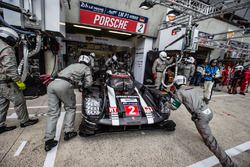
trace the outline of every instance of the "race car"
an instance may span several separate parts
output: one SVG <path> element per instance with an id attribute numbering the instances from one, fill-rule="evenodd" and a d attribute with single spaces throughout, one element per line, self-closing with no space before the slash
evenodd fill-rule
<path id="1" fill-rule="evenodd" d="M 168 100 L 169 100 L 168 95 L 162 95 L 159 91 L 148 88 L 136 81 L 134 79 L 128 72 L 122 71 L 124 72 L 117 72 L 113 74 L 109 73 L 105 83 L 98 86 L 94 86 L 90 90 L 86 90 L 82 91 L 82 121 L 79 128 L 79 135 L 83 137 L 93 135 L 101 132 L 120 131 L 136 129 L 143 129 L 160 128 L 165 129 L 169 131 L 174 131 L 176 124 L 172 121 L 168 119 L 170 115 L 170 109 L 163 104 Z"/>

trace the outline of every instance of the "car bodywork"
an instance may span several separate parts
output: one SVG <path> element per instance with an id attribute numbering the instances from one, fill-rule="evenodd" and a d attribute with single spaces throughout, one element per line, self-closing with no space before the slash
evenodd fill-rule
<path id="1" fill-rule="evenodd" d="M 152 89 L 148 88 L 134 80 L 130 74 L 126 72 L 117 72 L 114 74 L 108 75 L 107 79 L 103 85 L 96 86 L 95 85 L 91 91 L 84 90 L 82 93 L 83 100 L 82 111 L 83 118 L 79 128 L 79 132 L 80 136 L 87 136 L 92 135 L 99 132 L 114 131 L 119 131 L 135 129 L 162 128 L 170 131 L 175 130 L 175 122 L 168 120 L 170 113 L 170 109 L 165 106 L 162 100 L 163 95 L 159 91 Z"/>

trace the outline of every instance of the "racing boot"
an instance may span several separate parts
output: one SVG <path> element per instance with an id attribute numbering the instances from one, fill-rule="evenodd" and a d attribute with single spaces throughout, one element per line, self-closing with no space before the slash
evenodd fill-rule
<path id="1" fill-rule="evenodd" d="M 75 131 L 71 132 L 65 132 L 64 135 L 64 140 L 67 141 L 77 136 L 77 132 L 73 132 Z"/>
<path id="2" fill-rule="evenodd" d="M 246 94 L 243 92 L 238 93 L 245 96 Z"/>
<path id="3" fill-rule="evenodd" d="M 33 125 L 37 123 L 38 123 L 39 120 L 37 119 L 30 119 L 24 123 L 21 123 L 20 126 L 21 127 L 23 128 L 29 126 Z"/>
<path id="4" fill-rule="evenodd" d="M 45 143 L 45 151 L 48 152 L 49 151 L 58 144 L 58 141 L 57 141 L 53 139 L 49 139 L 51 140 L 47 140 Z"/>
<path id="5" fill-rule="evenodd" d="M 4 127 L 0 127 L 0 134 L 5 132 L 13 130 L 17 128 L 16 126 L 12 126 L 6 127 L 8 126 L 2 126 Z"/>

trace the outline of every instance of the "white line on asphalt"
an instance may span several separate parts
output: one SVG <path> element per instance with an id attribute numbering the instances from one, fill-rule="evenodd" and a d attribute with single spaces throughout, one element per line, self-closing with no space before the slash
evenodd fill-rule
<path id="1" fill-rule="evenodd" d="M 48 106 L 29 106 L 31 107 L 27 107 L 27 109 L 33 109 L 44 108 L 48 108 Z M 83 104 L 76 104 L 76 106 L 81 106 Z M 11 110 L 14 110 L 13 106 L 12 108 L 8 108 Z"/>
<path id="2" fill-rule="evenodd" d="M 48 152 L 45 160 L 44 165 L 43 167 L 53 167 L 54 165 L 57 151 L 60 140 L 61 132 L 64 119 L 65 115 L 65 112 L 61 112 L 61 114 L 58 121 L 56 129 L 57 129 L 56 132 L 55 140 L 59 141 L 58 142 L 57 146 L 52 149 L 52 150 Z"/>
<path id="3" fill-rule="evenodd" d="M 27 141 L 22 141 L 21 145 L 19 147 L 16 152 L 15 151 L 14 157 L 19 156 L 21 152 L 27 143 Z"/>
<path id="4" fill-rule="evenodd" d="M 223 95 L 212 95 L 212 97 L 224 97 L 231 96 L 233 95 L 225 94 Z"/>
<path id="5" fill-rule="evenodd" d="M 47 116 L 47 113 L 42 113 L 38 114 L 29 114 L 29 117 L 36 117 Z M 7 116 L 7 119 L 17 119 L 18 118 L 16 113 L 13 113 L 9 116 Z M 81 113 L 81 111 L 76 111 L 76 115 L 77 114 Z"/>
<path id="6" fill-rule="evenodd" d="M 223 95 L 212 95 L 212 99 L 214 97 L 224 97 L 231 96 L 233 95 L 225 94 Z M 202 97 L 203 99 L 203 96 L 199 96 Z"/>
<path id="7" fill-rule="evenodd" d="M 233 148 L 226 150 L 226 153 L 231 157 L 235 156 L 250 149 L 250 141 L 248 141 Z M 208 158 L 201 161 L 197 162 L 196 163 L 189 166 L 187 167 L 211 167 L 218 164 L 219 163 L 218 159 L 214 156 L 212 156 Z"/>

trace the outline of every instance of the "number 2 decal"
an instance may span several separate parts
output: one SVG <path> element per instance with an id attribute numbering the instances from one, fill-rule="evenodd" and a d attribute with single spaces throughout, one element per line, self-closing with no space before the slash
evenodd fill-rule
<path id="1" fill-rule="evenodd" d="M 137 23 L 136 32 L 139 33 L 144 33 L 145 29 L 145 24 L 143 23 Z"/>
<path id="2" fill-rule="evenodd" d="M 139 27 L 138 32 L 140 32 L 140 34 L 143 27 L 142 23 Z"/>
<path id="3" fill-rule="evenodd" d="M 139 112 L 138 107 L 137 105 L 125 105 L 124 107 L 126 115 L 127 116 L 139 116 Z"/>
<path id="4" fill-rule="evenodd" d="M 129 106 L 128 108 L 130 109 L 129 114 L 130 115 L 136 115 L 135 108 L 134 106 Z"/>

